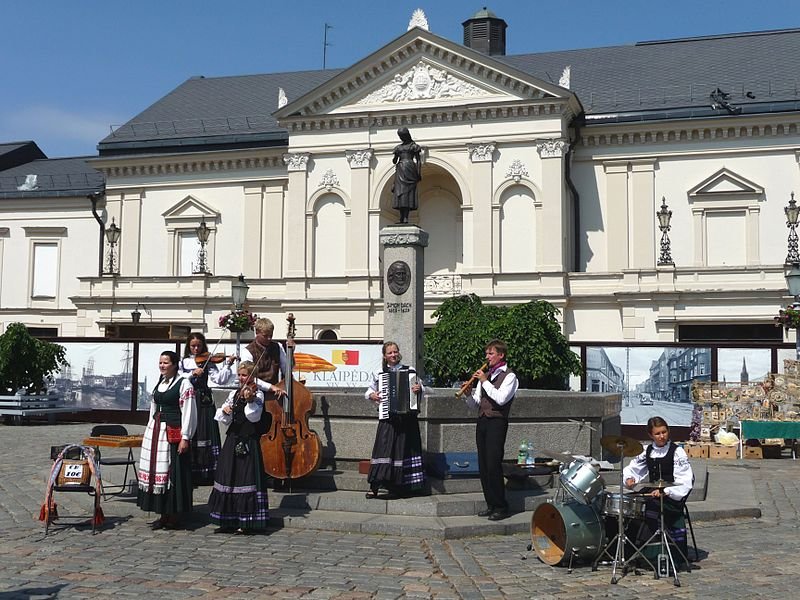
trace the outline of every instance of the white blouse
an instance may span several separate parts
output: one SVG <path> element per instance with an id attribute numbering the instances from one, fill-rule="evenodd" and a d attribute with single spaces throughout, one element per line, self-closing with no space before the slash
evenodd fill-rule
<path id="1" fill-rule="evenodd" d="M 674 456 L 673 474 L 675 486 L 664 489 L 666 495 L 673 500 L 680 501 L 691 492 L 694 478 L 692 469 L 686 453 L 683 448 L 676 446 Z M 632 477 L 637 484 L 648 476 L 647 457 L 647 448 L 633 459 L 623 471 L 624 481 Z M 661 447 L 652 445 L 651 457 L 657 459 L 665 457 L 669 449 L 670 442 Z"/>

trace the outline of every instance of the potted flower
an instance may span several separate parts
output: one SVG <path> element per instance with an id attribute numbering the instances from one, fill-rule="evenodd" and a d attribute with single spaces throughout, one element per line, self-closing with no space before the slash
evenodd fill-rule
<path id="1" fill-rule="evenodd" d="M 251 330 L 254 326 L 257 319 L 257 315 L 245 309 L 235 309 L 228 313 L 220 316 L 218 322 L 220 327 L 228 330 L 233 333 L 241 333 Z"/>
<path id="2" fill-rule="evenodd" d="M 774 317 L 775 325 L 777 327 L 782 327 L 786 329 L 796 329 L 800 328 L 800 306 L 793 304 L 783 309 L 779 310 L 778 316 Z"/>

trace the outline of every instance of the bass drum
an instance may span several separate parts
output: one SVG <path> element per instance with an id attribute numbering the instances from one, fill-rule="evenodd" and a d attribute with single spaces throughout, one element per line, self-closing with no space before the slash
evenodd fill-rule
<path id="1" fill-rule="evenodd" d="M 594 507 L 576 502 L 570 501 L 565 503 L 544 503 L 538 506 L 533 515 L 531 525 L 531 533 L 532 545 L 542 561 L 551 566 L 569 562 L 572 557 L 580 561 L 592 562 L 602 551 L 605 534 L 603 522 Z"/>

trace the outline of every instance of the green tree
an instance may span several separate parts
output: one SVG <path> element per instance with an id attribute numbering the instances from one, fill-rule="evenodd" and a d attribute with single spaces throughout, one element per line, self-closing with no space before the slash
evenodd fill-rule
<path id="1" fill-rule="evenodd" d="M 484 362 L 484 345 L 493 338 L 503 339 L 509 346 L 508 359 L 519 379 L 522 387 L 538 389 L 566 389 L 569 375 L 581 373 L 580 358 L 570 350 L 556 317 L 559 312 L 553 305 L 545 301 L 534 301 L 509 307 L 483 304 L 478 296 L 473 294 L 447 299 L 433 314 L 437 324 L 425 334 L 425 370 L 433 379 L 435 385 L 444 386 L 466 379 Z"/>
<path id="2" fill-rule="evenodd" d="M 21 387 L 29 393 L 45 392 L 47 377 L 68 365 L 65 348 L 58 344 L 46 342 L 32 337 L 23 323 L 12 323 L 0 337 L 0 395 L 14 395 Z"/>

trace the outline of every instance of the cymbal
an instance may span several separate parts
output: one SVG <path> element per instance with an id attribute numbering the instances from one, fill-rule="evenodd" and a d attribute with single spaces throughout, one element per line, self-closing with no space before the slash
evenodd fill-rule
<path id="1" fill-rule="evenodd" d="M 658 480 L 654 482 L 641 482 L 635 485 L 633 489 L 638 492 L 644 489 L 663 489 L 675 486 L 679 484 L 673 482 L 669 482 L 664 480 Z"/>
<path id="2" fill-rule="evenodd" d="M 634 457 L 640 454 L 643 449 L 642 445 L 636 440 L 627 436 L 607 435 L 601 438 L 600 443 L 603 448 L 616 456 Z"/>
<path id="3" fill-rule="evenodd" d="M 552 458 L 564 462 L 570 462 L 576 459 L 572 454 L 565 452 L 558 452 L 550 450 L 545 448 L 535 450 L 536 454 L 538 454 Z"/>

